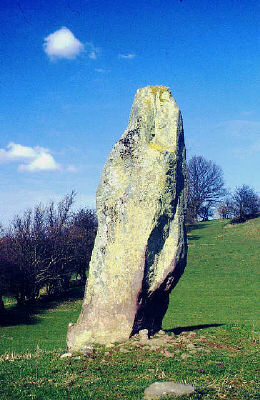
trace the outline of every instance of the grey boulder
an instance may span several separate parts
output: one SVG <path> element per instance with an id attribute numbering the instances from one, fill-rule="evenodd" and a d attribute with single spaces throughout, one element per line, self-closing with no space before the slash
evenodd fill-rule
<path id="1" fill-rule="evenodd" d="M 180 397 L 186 395 L 190 395 L 195 392 L 195 390 L 193 386 L 188 384 L 183 384 L 175 382 L 167 381 L 169 382 L 156 382 L 147 387 L 144 392 L 144 396 L 143 400 L 153 400 L 158 399 L 164 396 L 168 395 L 171 397 Z"/>

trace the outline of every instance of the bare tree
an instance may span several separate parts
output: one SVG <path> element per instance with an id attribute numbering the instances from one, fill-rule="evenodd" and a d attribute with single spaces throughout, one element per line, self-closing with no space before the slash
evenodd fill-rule
<path id="1" fill-rule="evenodd" d="M 229 195 L 224 198 L 224 199 L 219 205 L 217 209 L 218 215 L 223 219 L 229 219 L 233 217 L 234 213 L 234 208 L 233 201 L 231 195 Z"/>
<path id="2" fill-rule="evenodd" d="M 213 162 L 207 160 L 201 156 L 194 156 L 188 163 L 188 210 L 187 212 L 189 220 L 193 220 L 197 221 L 201 216 L 203 220 L 207 220 L 209 216 L 210 210 L 213 204 L 215 204 L 225 193 L 222 169 Z"/>
<path id="3" fill-rule="evenodd" d="M 44 285 L 48 294 L 54 294 L 62 292 L 68 288 L 71 276 L 74 271 L 72 268 L 72 261 L 74 260 L 74 256 L 71 251 L 70 240 L 70 228 L 72 220 L 72 216 L 71 207 L 74 201 L 75 193 L 73 190 L 70 194 L 65 196 L 63 200 L 60 201 L 56 208 L 53 201 L 45 211 L 45 224 L 46 228 L 45 243 L 45 251 L 42 255 L 42 264 L 39 279 L 41 281 L 41 285 Z"/>
<path id="4" fill-rule="evenodd" d="M 0 311 L 4 310 L 3 296 L 10 296 L 15 297 L 18 301 L 20 297 L 19 294 L 23 292 L 23 288 L 24 284 L 23 275 L 18 262 L 18 254 L 16 253 L 14 243 L 12 239 L 8 237 L 2 237 L 0 240 Z"/>
<path id="5" fill-rule="evenodd" d="M 75 264 L 75 268 L 76 274 L 80 276 L 82 284 L 85 284 L 86 280 L 86 269 L 88 266 L 90 261 L 97 229 L 97 220 L 96 213 L 92 210 L 86 209 L 82 209 L 75 213 L 74 213 L 70 229 L 70 241 L 71 251 L 74 256 Z"/>
<path id="6" fill-rule="evenodd" d="M 40 205 L 26 211 L 22 217 L 16 216 L 7 232 L 4 233 L 0 239 L 0 312 L 4 308 L 2 296 L 11 295 L 15 297 L 18 303 L 23 304 L 28 301 L 33 301 L 39 297 L 41 289 L 45 289 L 48 295 L 52 295 L 64 292 L 68 287 L 73 274 L 80 276 L 83 284 L 86 280 L 86 272 L 90 259 L 97 228 L 96 216 L 94 210 L 83 209 L 73 213 L 71 208 L 76 194 L 73 192 L 62 199 L 56 206 L 52 201 L 47 207 Z"/>
<path id="7" fill-rule="evenodd" d="M 233 206 L 233 212 L 237 221 L 238 222 L 242 222 L 248 219 L 256 216 L 259 211 L 260 207 L 260 201 L 259 197 L 255 191 L 247 185 L 242 185 L 241 187 L 237 187 L 232 198 Z"/>
<path id="8" fill-rule="evenodd" d="M 199 218 L 203 221 L 208 221 L 209 219 L 209 217 L 213 217 L 214 213 L 211 207 L 212 207 L 212 202 L 208 201 L 209 202 L 204 202 L 202 206 L 199 208 L 198 213 Z"/>

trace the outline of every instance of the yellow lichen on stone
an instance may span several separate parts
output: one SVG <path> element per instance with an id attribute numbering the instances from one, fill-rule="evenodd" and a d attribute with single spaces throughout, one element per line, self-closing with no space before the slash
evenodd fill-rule
<path id="1" fill-rule="evenodd" d="M 145 99 L 144 98 L 143 103 L 149 107 L 147 108 L 151 107 L 151 103 L 152 104 L 150 99 Z"/>
<path id="2" fill-rule="evenodd" d="M 151 143 L 149 143 L 150 148 L 154 149 L 162 153 L 163 153 L 167 151 L 173 153 L 175 152 L 175 149 L 173 147 L 169 147 L 163 146 L 159 144 Z"/>
<path id="3" fill-rule="evenodd" d="M 153 96 L 157 94 L 159 94 L 159 100 L 162 102 L 166 100 L 165 96 L 162 95 L 165 93 L 170 94 L 170 91 L 168 87 L 161 85 L 153 85 L 155 86 L 150 86 L 149 88 L 152 93 Z"/>
<path id="4" fill-rule="evenodd" d="M 169 88 L 163 85 L 154 85 L 149 87 L 152 93 L 155 94 L 158 92 L 162 93 L 166 91 L 169 91 Z"/>

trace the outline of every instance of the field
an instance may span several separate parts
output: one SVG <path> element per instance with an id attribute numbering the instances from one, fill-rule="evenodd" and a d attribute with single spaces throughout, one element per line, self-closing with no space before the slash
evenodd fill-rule
<path id="1" fill-rule="evenodd" d="M 151 346 L 133 339 L 122 346 L 118 345 L 110 348 L 98 347 L 87 357 L 60 359 L 60 355 L 66 351 L 66 334 L 67 326 L 70 321 L 75 322 L 79 314 L 83 292 L 79 287 L 71 290 L 68 297 L 47 303 L 43 302 L 26 310 L 17 309 L 12 303 L 12 299 L 4 299 L 8 305 L 8 311 L 0 329 L 0 399 L 63 399 L 67 400 L 102 399 L 122 399 L 135 400 L 142 399 L 144 389 L 153 382 L 170 380 L 191 383 L 196 387 L 196 393 L 189 399 L 258 399 L 257 380 L 259 373 L 259 359 L 260 325 L 257 319 L 259 298 L 260 217 L 243 224 L 231 226 L 225 221 L 212 221 L 200 223 L 189 231 L 189 243 L 188 264 L 183 277 L 172 293 L 169 307 L 163 325 L 166 335 L 159 336 L 157 345 Z"/>

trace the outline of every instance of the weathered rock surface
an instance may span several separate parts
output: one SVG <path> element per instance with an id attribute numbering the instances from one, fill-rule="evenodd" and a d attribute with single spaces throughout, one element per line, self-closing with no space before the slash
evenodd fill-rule
<path id="1" fill-rule="evenodd" d="M 68 329 L 67 344 L 70 351 L 78 351 L 85 345 L 92 343 L 106 344 L 123 341 L 143 329 L 147 329 L 150 335 L 160 330 L 163 317 L 167 309 L 171 289 L 175 286 L 184 270 L 186 262 L 186 238 L 184 224 L 185 196 L 185 178 L 186 172 L 184 139 L 181 113 L 168 88 L 164 86 L 149 86 L 138 90 L 133 104 L 127 129 L 111 151 L 106 162 L 97 192 L 97 204 L 98 230 L 90 264 L 89 276 L 81 313 L 76 324 L 71 324 Z"/>
<path id="2" fill-rule="evenodd" d="M 171 397 L 180 397 L 185 395 L 186 396 L 192 394 L 195 390 L 193 386 L 192 385 L 184 384 L 173 382 L 155 382 L 145 389 L 144 394 L 144 396 L 143 400 L 153 400 L 158 399 L 164 396 L 168 395 Z"/>

